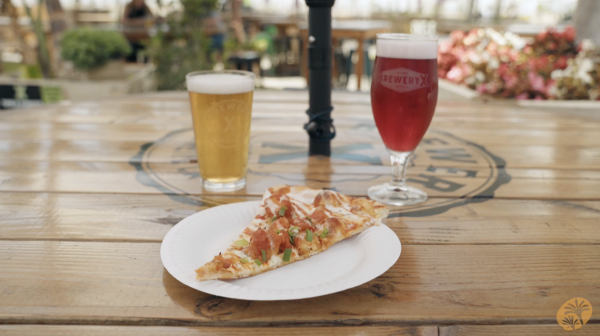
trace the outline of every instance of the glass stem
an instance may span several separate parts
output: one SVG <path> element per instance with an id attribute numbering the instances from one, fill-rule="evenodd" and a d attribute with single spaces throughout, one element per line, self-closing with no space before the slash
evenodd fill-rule
<path id="1" fill-rule="evenodd" d="M 405 175 L 407 166 L 411 152 L 392 152 L 391 155 L 391 159 L 393 172 L 392 179 L 389 185 L 395 189 L 398 188 L 402 188 L 406 187 Z"/>

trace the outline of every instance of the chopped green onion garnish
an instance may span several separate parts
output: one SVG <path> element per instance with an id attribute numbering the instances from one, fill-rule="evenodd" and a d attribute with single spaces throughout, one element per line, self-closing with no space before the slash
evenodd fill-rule
<path id="1" fill-rule="evenodd" d="M 248 241 L 244 239 L 240 239 L 240 240 L 235 241 L 236 246 L 239 247 L 244 247 L 249 245 L 249 242 Z"/>
<path id="2" fill-rule="evenodd" d="M 259 266 L 263 265 L 262 264 L 262 262 L 258 259 L 254 259 L 254 263 Z"/>
<path id="3" fill-rule="evenodd" d="M 266 259 L 266 253 L 265 251 L 261 249 L 262 257 L 262 261 L 264 262 L 268 261 Z"/>
<path id="4" fill-rule="evenodd" d="M 308 242 L 312 242 L 313 238 L 313 233 L 310 229 L 306 229 L 306 239 Z"/>
<path id="5" fill-rule="evenodd" d="M 278 214 L 279 212 L 279 216 L 284 216 L 286 211 L 287 211 L 287 207 L 283 206 L 282 206 L 279 211 Z"/>
<path id="6" fill-rule="evenodd" d="M 298 234 L 299 230 L 299 228 L 295 226 L 291 226 L 288 231 L 288 235 L 289 233 L 290 237 L 294 237 Z"/>
<path id="7" fill-rule="evenodd" d="M 278 234 L 282 231 L 280 229 L 276 231 L 276 234 Z"/>
<path id="8" fill-rule="evenodd" d="M 328 235 L 329 231 L 326 227 L 320 235 L 321 238 L 325 238 Z"/>
<path id="9" fill-rule="evenodd" d="M 271 223 L 272 223 L 278 219 L 278 218 L 279 217 L 275 216 L 271 218 Z"/>
<path id="10" fill-rule="evenodd" d="M 286 248 L 282 259 L 284 263 L 285 262 L 289 262 L 291 257 L 292 249 L 290 248 L 287 249 Z"/>
<path id="11" fill-rule="evenodd" d="M 249 263 L 249 262 L 248 258 L 243 258 L 239 261 L 241 261 L 241 263 L 245 264 Z"/>
<path id="12" fill-rule="evenodd" d="M 294 238 L 290 236 L 289 238 L 290 240 L 290 244 L 293 245 L 294 245 Z"/>

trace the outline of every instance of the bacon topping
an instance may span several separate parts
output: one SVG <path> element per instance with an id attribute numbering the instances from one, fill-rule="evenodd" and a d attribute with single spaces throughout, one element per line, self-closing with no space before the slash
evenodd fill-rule
<path id="1" fill-rule="evenodd" d="M 290 248 L 292 247 L 289 241 L 289 237 L 287 229 L 282 227 L 281 223 L 287 224 L 287 228 L 289 228 L 289 224 L 285 218 L 280 218 L 278 221 L 274 222 L 269 229 L 269 236 L 273 244 L 273 251 L 277 253 L 281 253 L 285 251 L 286 248 Z M 277 232 L 279 229 L 281 233 L 277 234 Z"/>
<path id="2" fill-rule="evenodd" d="M 269 192 L 275 195 L 283 195 L 288 193 L 291 191 L 291 187 L 287 185 L 281 187 L 278 189 L 273 188 L 275 187 L 268 188 Z"/>
<path id="3" fill-rule="evenodd" d="M 277 194 L 273 194 L 275 195 L 271 195 L 268 199 L 265 200 L 265 205 L 268 205 L 268 201 L 270 201 L 276 205 L 280 205 L 280 199 L 281 195 Z"/>
<path id="4" fill-rule="evenodd" d="M 272 227 L 276 226 L 280 226 L 284 228 L 286 230 L 290 228 L 290 222 L 284 217 L 280 217 L 275 221 L 273 222 Z"/>
<path id="5" fill-rule="evenodd" d="M 328 218 L 325 207 L 321 205 L 317 207 L 313 213 L 308 216 L 312 219 L 313 224 L 317 224 L 321 223 L 327 219 Z"/>
<path id="6" fill-rule="evenodd" d="M 234 263 L 233 260 L 224 258 L 220 253 L 219 255 L 215 256 L 213 260 L 216 264 L 216 270 L 218 271 L 222 269 L 228 269 Z"/>
<path id="7" fill-rule="evenodd" d="M 314 229 L 314 225 L 312 225 L 309 221 L 304 218 L 300 218 L 298 217 L 293 220 L 293 225 L 298 227 L 300 231 L 304 231 L 307 229 L 315 230 Z"/>
<path id="8" fill-rule="evenodd" d="M 280 207 L 276 209 L 276 214 L 280 216 L 280 210 L 284 207 L 286 208 L 285 212 L 283 216 L 287 218 L 291 223 L 293 220 L 294 209 L 290 200 L 287 196 L 283 195 L 280 199 Z"/>
<path id="9" fill-rule="evenodd" d="M 269 207 L 265 206 L 265 211 L 266 215 L 264 219 L 269 219 L 273 217 L 274 217 L 274 215 L 272 211 Z"/>
<path id="10" fill-rule="evenodd" d="M 313 202 L 314 207 L 321 205 L 330 205 L 335 207 L 339 207 L 342 206 L 342 200 L 338 197 L 340 197 L 338 193 L 331 191 L 327 190 L 323 190 L 318 193 L 318 194 Z"/>
<path id="11" fill-rule="evenodd" d="M 248 247 L 247 254 L 251 256 L 252 259 L 260 259 L 262 262 L 262 254 L 261 250 L 264 250 L 266 254 L 266 259 L 267 261 L 271 258 L 272 254 L 272 250 L 271 243 L 269 239 L 269 236 L 265 230 L 260 228 L 253 233 Z"/>

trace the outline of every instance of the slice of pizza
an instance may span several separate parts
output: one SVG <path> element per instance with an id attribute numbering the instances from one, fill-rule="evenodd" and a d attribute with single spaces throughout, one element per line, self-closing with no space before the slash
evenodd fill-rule
<path id="1" fill-rule="evenodd" d="M 316 190 L 301 186 L 283 186 L 272 187 L 265 193 L 257 214 L 250 224 L 226 251 L 219 254 L 210 262 L 196 270 L 198 280 L 234 279 L 257 275 L 294 262 L 302 260 L 326 250 L 335 243 L 359 233 L 372 226 L 378 225 L 389 214 L 386 205 L 368 199 L 349 197 L 330 190 Z"/>

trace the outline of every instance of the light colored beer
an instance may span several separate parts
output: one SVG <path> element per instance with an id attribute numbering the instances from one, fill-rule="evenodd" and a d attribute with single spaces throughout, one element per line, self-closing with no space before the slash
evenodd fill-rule
<path id="1" fill-rule="evenodd" d="M 195 138 L 200 174 L 207 188 L 207 181 L 211 185 L 233 183 L 244 179 L 246 174 L 247 166 L 254 81 L 253 77 L 236 74 L 220 73 L 187 76 L 187 81 L 192 113 Z"/>

